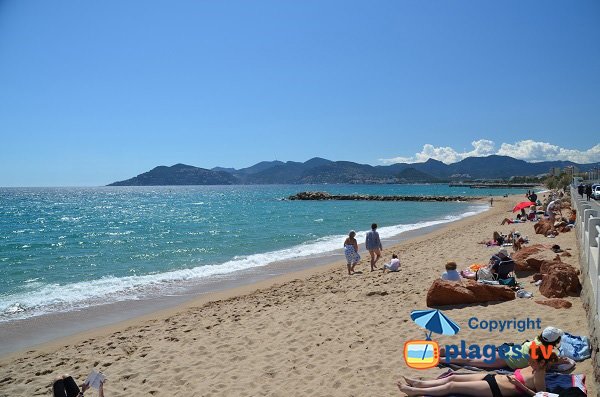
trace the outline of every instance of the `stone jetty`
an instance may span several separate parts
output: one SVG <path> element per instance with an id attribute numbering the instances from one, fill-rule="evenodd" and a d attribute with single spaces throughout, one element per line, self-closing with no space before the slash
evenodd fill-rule
<path id="1" fill-rule="evenodd" d="M 387 195 L 335 195 L 325 192 L 301 192 L 288 197 L 288 200 L 339 200 L 362 201 L 415 201 L 426 202 L 433 201 L 437 202 L 458 201 L 472 201 L 481 199 L 481 197 L 465 196 L 409 196 Z"/>

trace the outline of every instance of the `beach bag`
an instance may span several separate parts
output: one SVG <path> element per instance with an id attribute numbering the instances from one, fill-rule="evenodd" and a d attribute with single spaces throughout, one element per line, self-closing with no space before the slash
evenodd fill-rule
<path id="1" fill-rule="evenodd" d="M 509 277 L 505 279 L 498 279 L 499 284 L 501 285 L 505 285 L 510 287 L 518 285 L 517 284 L 516 279 L 513 277 Z"/>
<path id="2" fill-rule="evenodd" d="M 489 268 L 485 267 L 483 267 L 476 272 L 476 280 L 490 281 L 494 281 L 494 277 Z"/>

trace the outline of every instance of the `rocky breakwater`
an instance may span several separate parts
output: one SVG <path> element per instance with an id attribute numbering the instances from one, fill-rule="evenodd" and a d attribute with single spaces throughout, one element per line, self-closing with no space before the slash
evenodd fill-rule
<path id="1" fill-rule="evenodd" d="M 335 195 L 325 192 L 301 192 L 288 197 L 288 200 L 336 200 L 359 201 L 413 201 L 428 202 L 433 201 L 438 202 L 461 201 L 472 201 L 480 199 L 482 197 L 462 196 L 415 196 L 393 195 Z"/>

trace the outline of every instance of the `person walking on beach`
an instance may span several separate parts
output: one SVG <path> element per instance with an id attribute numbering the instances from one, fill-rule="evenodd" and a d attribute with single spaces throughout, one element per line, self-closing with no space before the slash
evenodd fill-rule
<path id="1" fill-rule="evenodd" d="M 366 248 L 369 252 L 371 259 L 370 263 L 371 267 L 371 272 L 377 269 L 375 265 L 376 263 L 381 257 L 382 244 L 381 243 L 378 232 L 376 230 L 378 226 L 375 222 L 371 226 L 371 230 L 366 235 L 366 243 L 365 241 Z"/>
<path id="2" fill-rule="evenodd" d="M 344 242 L 344 251 L 347 262 L 348 274 L 351 275 L 355 273 L 354 268 L 359 262 L 361 258 L 358 252 L 358 246 L 357 241 L 355 238 L 356 232 L 352 229 Z"/>
<path id="3" fill-rule="evenodd" d="M 490 205 L 492 208 L 493 204 L 493 197 L 490 197 Z"/>

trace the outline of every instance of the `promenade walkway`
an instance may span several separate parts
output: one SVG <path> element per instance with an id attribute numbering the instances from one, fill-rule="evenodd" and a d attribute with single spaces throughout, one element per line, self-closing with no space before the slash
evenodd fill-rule
<path id="1" fill-rule="evenodd" d="M 587 307 L 588 323 L 593 346 L 599 346 L 600 338 L 600 229 L 600 202 L 593 200 L 588 201 L 578 195 L 576 187 L 571 187 L 571 192 L 572 208 L 577 209 L 577 216 L 575 229 L 577 234 L 577 241 L 579 248 L 579 255 L 583 288 L 582 299 Z M 593 356 L 596 379 L 600 379 L 600 358 L 597 352 Z"/>

